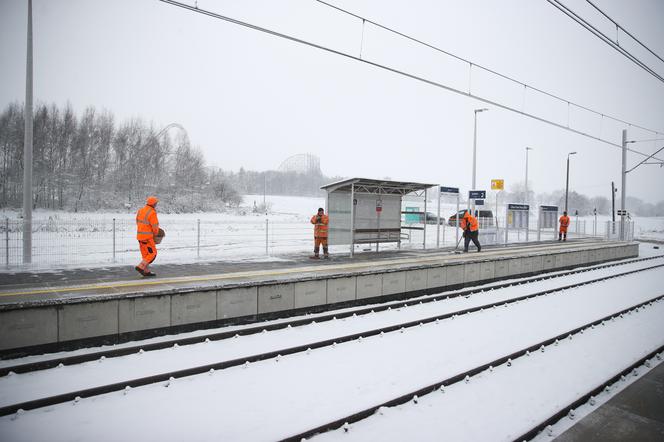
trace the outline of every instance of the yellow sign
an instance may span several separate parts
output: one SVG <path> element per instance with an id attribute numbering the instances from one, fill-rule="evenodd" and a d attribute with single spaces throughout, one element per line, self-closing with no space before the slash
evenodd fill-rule
<path id="1" fill-rule="evenodd" d="M 504 190 L 504 180 L 502 179 L 493 179 L 495 180 L 491 180 L 491 189 L 494 190 Z"/>

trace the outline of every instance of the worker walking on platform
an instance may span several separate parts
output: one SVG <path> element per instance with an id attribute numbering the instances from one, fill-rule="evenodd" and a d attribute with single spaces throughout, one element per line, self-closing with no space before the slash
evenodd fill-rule
<path id="1" fill-rule="evenodd" d="M 142 257 L 142 261 L 134 268 L 142 275 L 148 277 L 153 277 L 157 275 L 150 271 L 148 267 L 156 258 L 157 252 L 155 239 L 160 233 L 160 231 L 156 208 L 159 201 L 157 197 L 153 196 L 149 196 L 146 201 L 146 205 L 137 211 L 136 215 L 137 231 L 137 239 L 139 243 L 140 250 Z"/>
<path id="2" fill-rule="evenodd" d="M 477 218 L 472 215 L 466 210 L 460 222 L 460 226 L 463 231 L 464 243 L 464 252 L 468 252 L 471 240 L 477 248 L 477 252 L 481 252 L 481 246 L 478 238 L 479 236 L 479 226 Z"/>
<path id="3" fill-rule="evenodd" d="M 565 210 L 562 215 L 559 219 L 560 226 L 559 231 L 559 236 L 558 241 L 566 241 L 567 237 L 567 231 L 570 224 L 570 219 Z"/>
<path id="4" fill-rule="evenodd" d="M 328 229 L 329 219 L 328 215 L 325 215 L 323 208 L 319 208 L 317 214 L 311 218 L 311 224 L 315 224 L 314 231 L 314 241 L 315 245 L 314 250 L 314 254 L 309 258 L 314 259 L 319 259 L 319 254 L 320 246 L 322 245 L 325 260 L 329 258 L 328 247 Z"/>

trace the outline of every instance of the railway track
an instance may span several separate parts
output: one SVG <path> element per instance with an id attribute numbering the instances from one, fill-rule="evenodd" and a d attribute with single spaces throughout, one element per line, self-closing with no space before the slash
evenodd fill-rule
<path id="1" fill-rule="evenodd" d="M 425 396 L 464 381 L 469 383 L 473 377 L 488 370 L 492 370 L 503 365 L 510 366 L 521 358 L 529 357 L 538 352 L 545 352 L 549 346 L 559 345 L 567 340 L 572 340 L 577 335 L 604 326 L 609 322 L 622 319 L 625 315 L 629 315 L 642 309 L 664 301 L 664 293 L 643 302 L 572 329 L 477 366 L 468 370 L 426 386 L 372 406 L 361 411 L 354 413 L 282 439 L 291 442 L 301 441 L 326 432 L 342 428 L 348 432 L 348 425 L 370 417 L 380 409 L 384 407 L 395 407 L 412 401 L 416 403 Z M 561 407 L 558 411 L 536 425 L 525 433 L 513 439 L 520 442 L 530 440 L 546 429 L 550 425 L 555 423 L 579 406 L 584 404 L 608 387 L 651 359 L 661 361 L 664 356 L 664 344 L 658 348 L 622 370 L 618 373 L 583 394 L 577 399 Z"/>
<path id="2" fill-rule="evenodd" d="M 29 410 L 94 396 L 115 391 L 157 383 L 170 381 L 178 378 L 212 371 L 225 369 L 231 367 L 325 347 L 401 330 L 426 324 L 499 307 L 512 305 L 522 301 L 532 299 L 573 288 L 579 287 L 658 268 L 664 267 L 664 263 L 652 266 L 584 281 L 564 286 L 560 286 L 501 301 L 479 305 L 473 307 L 418 319 L 414 321 L 404 322 L 351 334 L 331 338 L 261 353 L 230 360 L 226 360 L 179 370 L 169 371 L 148 376 L 92 387 L 4 406 L 0 408 L 0 416 L 15 413 L 19 410 Z M 637 308 L 660 299 L 660 296 L 630 308 Z M 593 322 L 563 334 L 575 333 L 580 330 L 595 323 Z M 509 358 L 519 354 L 520 350 L 506 357 Z M 346 312 L 351 316 L 356 312 Z M 618 312 L 611 316 L 622 314 Z M 444 299 L 445 295 L 437 298 Z M 308 319 L 306 323 L 312 323 Z M 281 324 L 282 328 L 287 325 Z M 467 371 L 464 376 L 469 375 Z"/>
<path id="3" fill-rule="evenodd" d="M 297 319 L 266 324 L 227 331 L 209 333 L 192 337 L 183 337 L 150 343 L 139 344 L 68 356 L 64 356 L 9 366 L 0 367 L 0 377 L 6 376 L 11 373 L 18 374 L 53 368 L 60 366 L 68 366 L 102 359 L 106 359 L 130 355 L 140 352 L 146 352 L 165 349 L 177 346 L 185 346 L 249 335 L 288 328 L 308 325 L 314 322 L 324 322 L 405 307 L 414 303 L 424 304 L 449 299 L 472 296 L 493 290 L 501 289 L 591 272 L 593 271 L 612 268 L 664 258 L 664 255 L 634 259 L 553 274 L 548 274 L 504 283 L 441 294 L 419 297 L 414 300 L 404 300 L 393 302 L 385 302 L 378 305 L 348 309 L 338 312 Z M 656 265 L 624 273 L 625 274 L 660 267 Z M 573 284 L 558 288 L 561 290 L 576 287 L 581 284 Z M 588 282 L 597 282 L 604 279 L 598 278 Z M 610 277 L 621 276 L 617 274 Z"/>

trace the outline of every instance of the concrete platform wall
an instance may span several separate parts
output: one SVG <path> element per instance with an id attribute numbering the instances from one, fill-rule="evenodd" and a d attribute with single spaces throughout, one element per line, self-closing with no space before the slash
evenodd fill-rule
<path id="1" fill-rule="evenodd" d="M 177 327 L 199 324 L 209 327 L 240 318 L 249 320 L 270 315 L 284 315 L 293 310 L 301 312 L 330 305 L 360 304 L 365 299 L 412 294 L 429 293 L 479 284 L 500 279 L 531 275 L 543 272 L 638 256 L 638 244 L 618 244 L 585 250 L 495 258 L 464 263 L 418 266 L 405 269 L 367 272 L 355 274 L 320 277 L 283 283 L 258 283 L 253 286 L 172 294 L 128 297 L 115 300 L 67 304 L 55 306 L 19 308 L 0 312 L 0 351 L 107 337 L 110 341 L 127 334 L 151 330 L 173 331 Z"/>

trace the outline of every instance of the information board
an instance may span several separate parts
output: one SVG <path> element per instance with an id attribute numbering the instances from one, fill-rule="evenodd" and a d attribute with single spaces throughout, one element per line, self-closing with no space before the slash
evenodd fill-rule
<path id="1" fill-rule="evenodd" d="M 469 199 L 486 199 L 486 191 L 484 190 L 470 190 L 469 193 Z"/>
<path id="2" fill-rule="evenodd" d="M 504 190 L 504 179 L 495 179 L 491 180 L 491 189 L 494 190 Z"/>
<path id="3" fill-rule="evenodd" d="M 539 223 L 539 228 L 548 229 L 557 229 L 558 206 L 540 206 Z"/>

